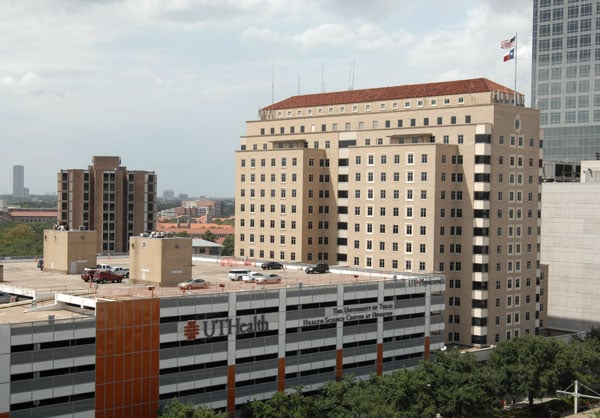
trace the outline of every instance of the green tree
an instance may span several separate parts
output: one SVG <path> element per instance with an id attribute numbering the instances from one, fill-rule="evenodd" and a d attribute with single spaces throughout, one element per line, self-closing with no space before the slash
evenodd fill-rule
<path id="1" fill-rule="evenodd" d="M 43 254 L 43 230 L 53 227 L 51 223 L 26 223 L 8 222 L 0 225 L 0 255 L 7 256 L 37 256 Z"/>
<path id="2" fill-rule="evenodd" d="M 213 233 L 209 230 L 206 231 L 206 232 L 201 235 L 201 238 L 207 241 L 215 242 L 218 237 Z"/>
<path id="3" fill-rule="evenodd" d="M 561 344 L 561 349 L 557 355 L 557 359 L 555 365 L 558 382 L 557 384 L 559 389 L 569 386 L 574 380 L 578 380 L 585 385 L 600 391 L 600 340 L 595 335 L 593 330 L 588 333 L 584 339 L 579 338 L 575 338 L 568 344 Z"/>
<path id="4" fill-rule="evenodd" d="M 220 225 L 234 225 L 235 221 L 234 219 L 229 218 L 225 219 L 221 218 L 216 218 L 214 221 L 215 224 Z"/>
<path id="5" fill-rule="evenodd" d="M 592 327 L 585 335 L 585 340 L 594 340 L 598 343 L 600 343 L 600 327 Z"/>
<path id="6" fill-rule="evenodd" d="M 498 409 L 497 395 L 498 385 L 490 369 L 486 368 L 471 355 L 454 351 L 447 353 L 438 353 L 433 360 L 422 363 L 413 370 L 404 369 L 388 375 L 378 376 L 374 375 L 366 382 L 346 376 L 341 380 L 326 383 L 316 395 L 304 396 L 298 391 L 292 395 L 284 394 L 276 394 L 272 400 L 251 403 L 249 416 L 256 418 L 295 417 L 319 417 L 336 418 L 357 417 L 380 418 L 406 418 L 435 417 L 437 413 L 450 417 L 485 417 L 497 415 Z"/>
<path id="7" fill-rule="evenodd" d="M 513 400 L 526 396 L 531 408 L 534 398 L 539 398 L 548 393 L 554 393 L 557 387 L 559 377 L 557 372 L 556 361 L 560 348 L 559 343 L 554 339 L 535 336 L 524 336 L 501 342 L 492 353 L 488 364 L 495 372 L 500 385 L 500 391 L 510 396 Z"/>
<path id="8" fill-rule="evenodd" d="M 174 397 L 169 403 L 159 410 L 159 417 L 162 418 L 226 418 L 230 417 L 226 413 L 213 410 L 201 405 L 197 406 L 190 403 L 183 403 Z"/>
<path id="9" fill-rule="evenodd" d="M 327 417 L 331 416 L 339 418 L 344 418 L 349 416 L 360 417 L 383 418 L 399 418 L 403 416 L 403 412 L 396 409 L 394 401 L 394 392 L 385 389 L 385 381 L 388 379 L 373 375 L 369 381 L 359 381 L 347 383 L 343 380 L 332 385 L 332 388 L 337 386 L 336 391 L 341 394 L 337 398 L 342 400 L 337 404 L 331 404 L 328 411 Z M 320 398 L 323 402 L 329 399 L 329 394 L 325 390 Z"/>
<path id="10" fill-rule="evenodd" d="M 482 366 L 473 355 L 453 350 L 446 353 L 437 353 L 433 361 L 423 362 L 415 371 L 418 380 L 427 382 L 427 390 L 433 401 L 435 408 L 435 413 L 439 413 L 443 416 L 462 417 L 486 417 L 495 415 L 498 407 L 497 397 L 498 387 L 498 382 L 488 368 Z"/>
<path id="11" fill-rule="evenodd" d="M 187 231 L 179 231 L 181 232 L 176 232 L 175 235 L 177 237 L 182 237 L 186 238 L 190 237 L 190 236 Z"/>
<path id="12" fill-rule="evenodd" d="M 157 211 L 161 212 L 160 211 L 168 209 L 180 207 L 181 205 L 181 200 L 173 200 L 165 201 L 159 200 L 157 203 Z"/>
<path id="13" fill-rule="evenodd" d="M 249 404 L 245 409 L 246 416 L 256 418 L 311 418 L 323 416 L 316 408 L 314 399 L 303 395 L 300 388 L 294 388 L 291 393 L 283 392 L 276 392 L 271 399 L 263 401 L 256 401 Z"/>
<path id="14" fill-rule="evenodd" d="M 234 235 L 230 235 L 226 236 L 222 244 L 223 246 L 221 253 L 221 255 L 226 256 L 230 256 L 234 255 Z"/>
<path id="15" fill-rule="evenodd" d="M 335 417 L 335 418 L 348 416 L 352 416 L 351 414 L 353 407 L 351 393 L 356 393 L 353 389 L 356 383 L 353 377 L 349 376 L 344 376 L 341 380 L 328 382 L 321 389 L 318 397 L 316 401 L 317 405 L 317 409 L 321 412 L 320 416 Z"/>

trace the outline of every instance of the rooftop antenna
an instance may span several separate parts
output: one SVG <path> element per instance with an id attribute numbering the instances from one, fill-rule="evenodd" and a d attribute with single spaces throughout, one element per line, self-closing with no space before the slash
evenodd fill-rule
<path id="1" fill-rule="evenodd" d="M 321 93 L 324 93 L 325 91 L 324 71 L 324 64 L 321 64 Z"/>
<path id="2" fill-rule="evenodd" d="M 348 89 L 349 90 L 353 90 L 354 88 L 354 81 L 355 65 L 355 61 L 353 60 L 350 64 L 349 78 Z"/>
<path id="3" fill-rule="evenodd" d="M 272 104 L 274 104 L 274 88 L 275 90 L 274 83 L 274 62 L 272 59 Z"/>
<path id="4" fill-rule="evenodd" d="M 298 90 L 297 94 L 300 95 L 301 95 L 301 78 L 299 75 L 298 80 Z"/>

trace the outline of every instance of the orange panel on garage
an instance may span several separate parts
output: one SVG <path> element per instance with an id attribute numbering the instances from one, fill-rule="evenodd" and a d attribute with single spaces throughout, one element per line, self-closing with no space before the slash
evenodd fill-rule
<path id="1" fill-rule="evenodd" d="M 157 417 L 159 401 L 159 326 L 160 302 L 157 298 L 147 300 L 125 300 L 98 303 L 96 311 L 97 328 L 96 335 L 96 417 L 123 417 L 134 416 Z"/>

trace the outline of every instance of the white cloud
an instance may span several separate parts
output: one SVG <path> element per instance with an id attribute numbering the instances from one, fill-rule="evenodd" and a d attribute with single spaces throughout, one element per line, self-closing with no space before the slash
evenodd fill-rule
<path id="1" fill-rule="evenodd" d="M 360 27 L 357 31 L 356 36 L 357 46 L 362 49 L 395 49 L 409 44 L 413 42 L 415 36 L 404 30 L 392 31 L 388 31 L 376 25 L 367 24 Z"/>
<path id="2" fill-rule="evenodd" d="M 0 91 L 11 93 L 40 95 L 45 93 L 46 89 L 46 83 L 40 76 L 32 72 L 28 72 L 22 76 L 15 79 L 11 76 L 5 76 L 0 79 Z"/>
<path id="3" fill-rule="evenodd" d="M 91 154 L 90 143 L 100 144 L 93 152 L 113 152 L 123 156 L 140 154 L 133 144 L 149 143 L 148 149 L 158 150 L 167 138 L 189 141 L 189 159 L 169 168 L 164 160 L 143 162 L 138 168 L 160 170 L 159 178 L 168 178 L 167 171 L 181 172 L 181 166 L 207 167 L 216 154 L 230 160 L 244 132 L 244 121 L 256 117 L 256 109 L 270 103 L 274 84 L 275 99 L 282 99 L 294 94 L 344 90 L 352 82 L 356 89 L 483 76 L 508 86 L 514 85 L 514 65 L 503 63 L 499 42 L 517 31 L 519 36 L 518 65 L 518 89 L 529 94 L 532 2 L 509 0 L 510 6 L 496 0 L 433 0 L 426 2 L 399 2 L 395 0 L 119 0 L 0 0 L 0 56 L 11 58 L 1 62 L 0 73 L 3 136 L 18 145 L 9 153 L 0 154 L 0 166 L 22 163 L 35 168 L 39 178 L 27 185 L 40 191 L 55 190 L 53 175 L 59 167 L 60 154 L 38 157 L 26 152 L 45 136 L 83 156 L 84 165 Z M 223 180 L 199 184 L 188 173 L 177 180 L 182 184 L 160 184 L 166 187 L 193 194 L 199 192 L 232 194 L 233 171 L 223 165 Z M 199 177 L 211 178 L 204 168 L 197 168 Z M 210 137 L 211 154 L 201 153 Z M 107 138 L 114 138 L 108 151 L 103 150 Z M 11 183 L 0 172 L 0 186 Z M 43 95 L 45 100 L 30 100 L 31 95 Z M 25 155 L 32 161 L 13 161 Z M 58 99 L 68 92 L 68 101 Z M 357 64 L 350 75 L 349 64 Z M 33 118 L 45 123 L 30 124 Z"/>
<path id="4" fill-rule="evenodd" d="M 269 43 L 267 44 L 283 43 L 289 40 L 291 38 L 287 35 L 285 35 L 268 28 L 264 28 L 248 27 L 239 35 L 239 39 L 244 42 L 251 43 Z"/>
<path id="5" fill-rule="evenodd" d="M 339 46 L 351 43 L 357 38 L 353 30 L 348 26 L 341 24 L 323 24 L 309 29 L 300 34 L 294 35 L 293 34 L 292 39 L 304 48 L 310 48 L 324 46 Z"/>
<path id="6" fill-rule="evenodd" d="M 415 36 L 403 30 L 387 32 L 384 28 L 370 24 L 364 24 L 355 28 L 349 25 L 333 23 L 325 24 L 309 28 L 300 33 L 290 34 L 278 32 L 270 28 L 263 28 L 251 27 L 247 28 L 239 35 L 239 39 L 247 43 L 264 44 L 282 44 L 290 41 L 299 45 L 307 51 L 314 48 L 347 46 L 364 50 L 393 49 L 412 43 Z"/>

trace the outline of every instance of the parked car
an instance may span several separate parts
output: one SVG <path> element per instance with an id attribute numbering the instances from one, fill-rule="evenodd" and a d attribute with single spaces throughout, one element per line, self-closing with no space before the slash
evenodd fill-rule
<path id="1" fill-rule="evenodd" d="M 231 269 L 228 274 L 228 278 L 233 281 L 241 281 L 243 276 L 248 274 L 252 271 L 246 268 L 239 268 L 237 269 Z"/>
<path id="2" fill-rule="evenodd" d="M 11 301 L 11 296 L 9 293 L 2 291 L 0 291 L 0 304 L 6 303 L 10 303 Z"/>
<path id="3" fill-rule="evenodd" d="M 81 274 L 82 281 L 83 280 L 87 282 L 91 280 L 93 280 L 94 275 L 97 269 L 93 268 L 84 268 L 84 269 Z"/>
<path id="4" fill-rule="evenodd" d="M 329 272 L 329 268 L 328 264 L 323 263 L 319 263 L 312 266 L 307 267 L 304 271 L 308 274 L 325 273 Z"/>
<path id="5" fill-rule="evenodd" d="M 114 283 L 118 282 L 119 283 L 123 281 L 123 276 L 115 273 L 110 270 L 96 270 L 91 280 L 98 283 L 105 283 L 110 282 Z"/>
<path id="6" fill-rule="evenodd" d="M 252 282 L 256 281 L 256 279 L 261 277 L 265 277 L 263 273 L 259 272 L 251 272 L 247 274 L 242 276 L 242 281 L 247 282 Z"/>
<path id="7" fill-rule="evenodd" d="M 270 262 L 263 263 L 260 267 L 264 270 L 282 269 L 285 267 L 281 263 L 273 261 L 268 261 Z"/>
<path id="8" fill-rule="evenodd" d="M 186 281 L 179 283 L 178 286 L 181 289 L 185 290 L 200 289 L 204 289 L 209 288 L 210 284 L 209 282 L 201 278 L 193 278 Z"/>
<path id="9" fill-rule="evenodd" d="M 114 268 L 110 265 L 106 264 L 97 264 L 96 267 L 96 269 L 107 270 L 111 270 Z"/>
<path id="10" fill-rule="evenodd" d="M 130 271 L 128 268 L 118 267 L 114 267 L 111 271 L 117 274 L 119 274 L 124 278 L 129 278 Z"/>
<path id="11" fill-rule="evenodd" d="M 265 275 L 261 277 L 257 277 L 254 281 L 258 284 L 276 284 L 281 282 L 282 281 L 282 277 L 278 274 L 273 273 L 271 274 Z"/>

